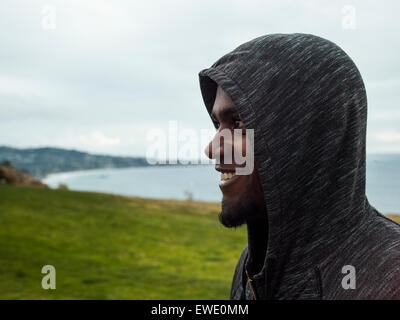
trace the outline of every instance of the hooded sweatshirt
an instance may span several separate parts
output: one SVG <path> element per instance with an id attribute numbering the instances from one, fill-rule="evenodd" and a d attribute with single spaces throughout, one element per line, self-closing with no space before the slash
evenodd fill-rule
<path id="1" fill-rule="evenodd" d="M 221 87 L 232 99 L 246 128 L 254 129 L 254 159 L 260 178 L 266 206 L 267 226 L 264 230 L 257 227 L 250 239 L 264 239 L 260 233 L 265 232 L 267 239 L 265 256 L 261 271 L 250 276 L 247 272 L 249 260 L 258 260 L 252 254 L 261 252 L 257 248 L 257 241 L 250 242 L 242 252 L 234 273 L 230 299 L 400 299 L 400 226 L 383 215 L 369 203 L 365 193 L 367 100 L 365 87 L 359 71 L 349 56 L 337 45 L 323 38 L 308 34 L 290 34 L 272 34 L 259 37 L 241 45 L 221 58 L 209 68 L 201 71 L 199 76 L 202 95 L 209 114 L 213 108 L 217 86 Z"/>

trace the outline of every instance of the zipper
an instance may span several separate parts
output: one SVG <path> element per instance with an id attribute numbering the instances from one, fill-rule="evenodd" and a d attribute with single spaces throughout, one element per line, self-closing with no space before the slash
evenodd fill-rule
<path id="1" fill-rule="evenodd" d="M 246 268 L 245 270 L 248 280 L 249 284 L 253 297 L 254 300 L 257 300 L 256 297 L 255 291 L 252 284 L 253 280 L 250 277 Z"/>

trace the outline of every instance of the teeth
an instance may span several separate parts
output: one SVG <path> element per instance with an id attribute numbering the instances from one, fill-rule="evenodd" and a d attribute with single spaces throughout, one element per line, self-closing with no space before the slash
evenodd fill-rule
<path id="1" fill-rule="evenodd" d="M 233 173 L 221 173 L 221 180 L 228 180 L 232 178 L 232 177 L 236 175 Z"/>

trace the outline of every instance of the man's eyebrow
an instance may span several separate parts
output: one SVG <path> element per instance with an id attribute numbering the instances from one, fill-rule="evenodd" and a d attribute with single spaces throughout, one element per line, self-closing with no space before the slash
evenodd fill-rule
<path id="1" fill-rule="evenodd" d="M 238 112 L 235 107 L 231 106 L 233 107 L 223 108 L 219 113 L 219 117 L 222 118 L 223 118 L 235 113 L 239 113 Z M 216 115 L 214 111 L 212 111 L 211 114 L 211 118 L 215 120 L 216 120 Z"/>

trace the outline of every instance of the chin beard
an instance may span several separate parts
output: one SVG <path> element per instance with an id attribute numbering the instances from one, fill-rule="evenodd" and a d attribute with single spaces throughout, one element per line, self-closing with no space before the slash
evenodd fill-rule
<path id="1" fill-rule="evenodd" d="M 239 205 L 231 206 L 222 201 L 222 210 L 219 215 L 219 220 L 221 224 L 228 228 L 238 227 L 246 223 L 250 219 L 252 212 L 254 215 L 255 208 L 254 204 L 250 203 L 245 206 Z"/>

